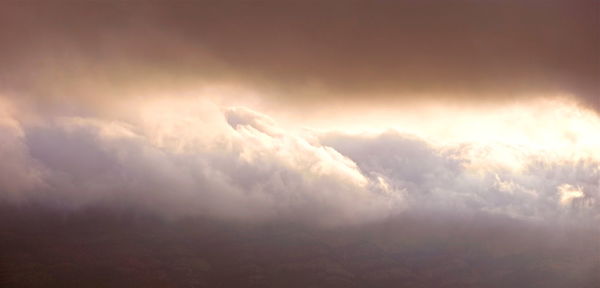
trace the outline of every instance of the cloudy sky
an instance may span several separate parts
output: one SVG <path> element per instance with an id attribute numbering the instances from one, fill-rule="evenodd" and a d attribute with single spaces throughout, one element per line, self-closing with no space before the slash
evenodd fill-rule
<path id="1" fill-rule="evenodd" d="M 290 217 L 316 223 L 337 224 L 373 221 L 407 210 L 448 211 L 455 213 L 489 213 L 536 221 L 563 221 L 586 222 L 599 220 L 600 134 L 598 2 L 594 1 L 471 1 L 450 2 L 282 1 L 83 2 L 77 1 L 7 1 L 1 10 L 0 90 L 1 176 L 2 200 L 12 203 L 34 201 L 71 208 L 111 201 L 136 205 L 170 215 L 198 214 L 229 218 L 258 219 Z"/>
<path id="2" fill-rule="evenodd" d="M 390 219 L 476 219 L 482 228 L 504 218 L 520 225 L 536 225 L 557 234 L 574 229 L 589 231 L 574 238 L 599 237 L 600 209 L 600 5 L 598 1 L 190 1 L 7 1 L 0 3 L 0 201 L 4 208 L 31 204 L 60 211 L 76 211 L 90 207 L 125 207 L 172 219 L 196 217 L 239 223 L 265 223 L 283 220 L 328 229 L 380 224 Z"/>

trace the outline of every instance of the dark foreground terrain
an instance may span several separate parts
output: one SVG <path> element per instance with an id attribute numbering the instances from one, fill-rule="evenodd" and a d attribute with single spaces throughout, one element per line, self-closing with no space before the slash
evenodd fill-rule
<path id="1" fill-rule="evenodd" d="M 0 287 L 591 287 L 599 287 L 600 276 L 597 234 L 581 229 L 553 229 L 516 224 L 508 220 L 471 220 L 465 219 L 427 220 L 423 217 L 407 216 L 381 223 L 341 228 L 313 228 L 291 223 L 236 224 L 196 218 L 171 220 L 129 211 L 99 208 L 67 213 L 33 207 L 3 207 L 0 212 Z"/>

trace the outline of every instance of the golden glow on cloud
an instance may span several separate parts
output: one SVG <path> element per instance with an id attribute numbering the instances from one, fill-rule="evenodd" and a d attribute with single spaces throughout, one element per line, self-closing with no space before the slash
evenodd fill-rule
<path id="1" fill-rule="evenodd" d="M 419 137 L 440 148 L 450 148 L 468 145 L 470 156 L 476 165 L 493 163 L 518 170 L 524 159 L 534 156 L 553 161 L 573 161 L 590 159 L 599 160 L 600 155 L 600 118 L 592 111 L 584 108 L 565 97 L 540 98 L 536 97 L 529 101 L 523 101 L 495 106 L 444 106 L 437 104 L 419 104 L 409 107 L 376 108 L 366 107 L 359 109 L 350 109 L 346 112 L 342 110 L 313 119 L 302 120 L 297 117 L 289 123 L 299 123 L 306 128 L 322 133 L 335 131 L 356 134 L 376 135 L 389 130 L 393 130 Z"/>
<path id="2" fill-rule="evenodd" d="M 161 182 L 166 187 L 177 187 L 173 205 L 183 205 L 182 211 L 192 211 L 202 206 L 187 205 L 187 201 L 203 201 L 208 197 L 225 208 L 214 213 L 225 216 L 249 205 L 263 208 L 247 212 L 260 218 L 285 213 L 290 209 L 313 209 L 322 215 L 335 214 L 331 222 L 361 219 L 374 219 L 412 207 L 451 209 L 472 209 L 531 219 L 542 219 L 547 215 L 559 215 L 564 207 L 588 203 L 597 197 L 600 136 L 600 117 L 568 100 L 537 98 L 531 101 L 492 106 L 444 106 L 429 103 L 406 106 L 340 108 L 327 115 L 307 111 L 305 107 L 280 107 L 264 105 L 250 93 L 239 96 L 208 89 L 180 97 L 157 95 L 136 103 L 129 99 L 120 103 L 124 115 L 71 116 L 49 117 L 45 123 L 27 124 L 17 116 L 26 113 L 11 113 L 10 101 L 1 109 L 0 126 L 15 126 L 14 138 L 4 136 L 5 141 L 13 141 L 16 148 L 6 149 L 6 155 L 23 150 L 23 159 L 13 160 L 28 175 L 27 168 L 40 161 L 51 179 L 59 181 L 67 194 L 82 187 L 102 187 L 88 196 L 73 196 L 83 203 L 107 193 L 129 189 L 131 183 Z M 61 177 L 63 169 L 74 175 L 95 167 L 96 161 L 108 161 L 108 179 L 125 177 L 124 182 L 106 186 L 104 178 L 93 174 L 72 185 Z M 569 169 L 567 175 L 554 175 L 553 167 Z M 58 151 L 68 155 L 79 153 L 77 157 L 53 157 Z M 24 183 L 38 183 L 21 176 Z M 146 191 L 145 184 L 133 191 Z M 54 149 L 69 146 L 64 152 Z M 232 213 L 241 217 L 249 216 L 243 213 Z M 585 216 L 593 212 L 582 210 Z"/>
<path id="3" fill-rule="evenodd" d="M 479 106 L 428 104 L 418 103 L 407 106 L 394 105 L 384 108 L 375 105 L 360 107 L 350 105 L 341 108 L 327 107 L 315 112 L 305 111 L 306 107 L 282 107 L 264 105 L 256 93 L 224 87 L 206 88 L 191 96 L 177 98 L 159 97 L 146 101 L 141 105 L 136 105 L 146 134 L 157 146 L 168 146 L 175 150 L 192 150 L 199 146 L 214 145 L 214 140 L 224 137 L 223 126 L 227 126 L 223 117 L 223 112 L 234 107 L 261 112 L 272 117 L 280 129 L 298 134 L 310 141 L 317 135 L 330 132 L 345 133 L 360 135 L 375 135 L 391 130 L 418 137 L 441 149 L 464 149 L 465 157 L 471 159 L 470 167 L 478 169 L 492 165 L 518 170 L 526 160 L 536 157 L 546 161 L 600 160 L 600 119 L 597 114 L 580 106 L 566 97 L 533 97 L 528 101 Z"/>
<path id="4" fill-rule="evenodd" d="M 571 185 L 567 184 L 564 184 L 558 187 L 558 191 L 560 195 L 560 204 L 564 206 L 570 205 L 573 201 L 573 200 L 584 197 L 584 194 L 581 188 L 582 187 L 575 187 Z"/>

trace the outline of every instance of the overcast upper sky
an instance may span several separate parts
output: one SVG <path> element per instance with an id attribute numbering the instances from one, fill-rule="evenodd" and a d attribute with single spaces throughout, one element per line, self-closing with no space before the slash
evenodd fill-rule
<path id="1" fill-rule="evenodd" d="M 599 109 L 600 43 L 597 1 L 283 1 L 46 1 L 11 1 L 3 2 L 0 17 L 1 60 L 3 64 L 0 70 L 1 88 L 56 106 L 56 101 L 102 103 L 118 97 L 131 88 L 152 85 L 173 86 L 223 83 L 260 91 L 268 100 L 291 105 L 308 104 L 310 109 L 328 100 L 334 103 L 365 100 L 385 103 L 394 100 L 402 102 L 420 100 L 477 102 L 522 99 L 559 93 L 566 94 L 595 109 Z M 78 96 L 65 95 L 67 91 Z"/>

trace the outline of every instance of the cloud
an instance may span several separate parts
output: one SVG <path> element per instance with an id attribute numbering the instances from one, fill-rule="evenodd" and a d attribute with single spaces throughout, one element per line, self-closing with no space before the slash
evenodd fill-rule
<path id="1" fill-rule="evenodd" d="M 213 255 L 217 275 L 224 263 L 255 279 L 258 266 L 266 272 L 288 260 L 297 268 L 299 250 L 313 251 L 302 257 L 311 276 L 316 263 L 355 274 L 354 280 L 387 279 L 392 283 L 422 279 L 439 284 L 454 277 L 472 282 L 473 271 L 484 272 L 494 284 L 536 283 L 540 278 L 554 285 L 579 286 L 575 278 L 595 284 L 594 258 L 600 220 L 600 119 L 598 1 L 462 1 L 458 3 L 422 1 L 260 1 L 260 5 L 241 1 L 143 1 L 34 1 L 3 2 L 0 16 L 0 204 L 6 243 L 26 248 L 37 242 L 58 254 L 55 243 L 61 234 L 81 244 L 83 232 L 95 245 L 141 247 L 132 251 L 152 251 L 166 239 L 177 256 L 190 245 L 191 254 Z M 267 250 L 273 258 L 250 265 L 238 265 L 240 253 L 257 256 Z M 17 277 L 22 274 L 21 264 L 32 261 L 18 248 L 13 253 Z M 159 270 L 184 271 L 181 265 L 160 265 Z M 59 241 L 70 255 L 70 241 Z M 106 233 L 108 241 L 97 241 L 97 235 Z M 51 265 L 68 270 L 78 265 Z M 44 248 L 39 264 L 48 262 Z M 153 258 L 166 259 L 164 250 Z M 163 217 L 187 221 L 163 221 Z"/>
<path id="2" fill-rule="evenodd" d="M 19 91 L 20 96 L 43 107 L 80 113 L 74 106 L 96 107 L 106 105 L 140 87 L 151 89 L 225 83 L 262 92 L 270 102 L 282 104 L 288 109 L 312 110 L 328 103 L 373 102 L 386 104 L 426 100 L 473 103 L 519 100 L 559 93 L 572 95 L 587 106 L 599 109 L 599 72 L 597 63 L 600 40 L 596 32 L 598 3 L 594 1 L 511 1 L 467 1 L 459 3 L 416 3 L 412 1 L 397 1 L 382 3 L 359 1 L 330 1 L 318 4 L 263 1 L 260 6 L 234 1 L 188 1 L 174 5 L 157 1 L 133 4 L 114 1 L 59 4 L 24 1 L 7 3 L 0 13 L 0 36 L 4 49 L 0 52 L 2 88 L 7 91 Z"/>
<path id="3" fill-rule="evenodd" d="M 557 189 L 560 194 L 560 201 L 561 205 L 567 206 L 572 204 L 574 200 L 580 198 L 584 197 L 584 193 L 580 187 L 573 187 L 572 185 L 566 184 L 562 184 L 564 185 L 560 185 Z"/>
<path id="4" fill-rule="evenodd" d="M 153 127 L 152 122 L 138 125 L 98 119 L 70 117 L 57 118 L 46 123 L 26 127 L 15 149 L 27 151 L 23 160 L 8 158 L 6 166 L 21 164 L 25 168 L 35 170 L 42 175 L 43 185 L 19 189 L 23 172 L 15 170 L 19 177 L 12 179 L 4 179 L 3 184 L 16 187 L 22 198 L 52 206 L 73 209 L 92 205 L 117 205 L 149 210 L 169 216 L 202 215 L 221 218 L 255 221 L 269 219 L 291 219 L 319 224 L 361 223 L 383 218 L 391 213 L 396 200 L 392 195 L 380 193 L 380 185 L 372 183 L 358 171 L 355 163 L 331 148 L 312 143 L 280 128 L 268 117 L 247 109 L 233 108 L 223 111 L 223 116 L 230 122 L 220 121 L 205 126 L 220 127 L 221 131 L 215 138 L 202 139 L 206 146 L 181 145 L 181 141 L 193 139 L 179 138 L 165 130 L 158 141 L 154 135 L 148 135 L 145 125 Z M 189 124 L 188 119 L 184 116 L 170 121 L 183 121 Z M 211 137 L 197 130 L 199 136 Z M 28 163 L 40 163 L 36 167 Z"/>
<path id="5" fill-rule="evenodd" d="M 268 116 L 244 107 L 225 107 L 201 99 L 168 105 L 164 102 L 152 103 L 131 112 L 138 115 L 127 122 L 99 118 L 55 117 L 42 122 L 23 124 L 6 112 L 3 117 L 2 150 L 2 199 L 6 201 L 33 201 L 68 209 L 99 205 L 114 205 L 146 210 L 171 217 L 194 215 L 252 221 L 287 219 L 321 225 L 336 225 L 376 221 L 404 213 L 471 215 L 480 213 L 544 223 L 555 221 L 589 223 L 600 218 L 599 198 L 600 164 L 594 158 L 574 160 L 544 157 L 536 152 L 508 150 L 502 153 L 518 152 L 517 160 L 522 162 L 517 170 L 490 161 L 480 152 L 503 148 L 494 146 L 483 149 L 475 144 L 438 147 L 416 137 L 392 131 L 368 136 L 287 129 Z"/>
<path id="6" fill-rule="evenodd" d="M 0 187 L 1 195 L 0 199 L 7 199 L 11 201 L 19 201 L 23 200 L 20 194 L 21 191 L 28 190 L 38 187 L 42 184 L 42 177 L 43 173 L 39 169 L 38 164 L 30 156 L 24 142 L 25 138 L 24 131 L 20 124 L 13 116 L 14 111 L 10 104 L 3 101 L 0 97 L 0 160 Z"/>
<path id="7" fill-rule="evenodd" d="M 516 170 L 488 161 L 473 158 L 472 150 L 480 149 L 475 145 L 454 147 L 436 148 L 423 140 L 393 132 L 388 132 L 383 134 L 369 137 L 352 135 L 336 134 L 325 135 L 320 140 L 356 162 L 362 173 L 383 179 L 396 190 L 404 191 L 404 196 L 408 209 L 424 210 L 432 212 L 471 213 L 482 212 L 535 221 L 580 221 L 585 224 L 599 220 L 600 208 L 596 204 L 600 195 L 600 163 L 593 159 L 575 160 L 555 160 L 536 153 L 531 154 L 526 151 L 517 151 L 523 169 Z M 471 166 L 471 161 L 476 161 L 482 165 Z"/>

